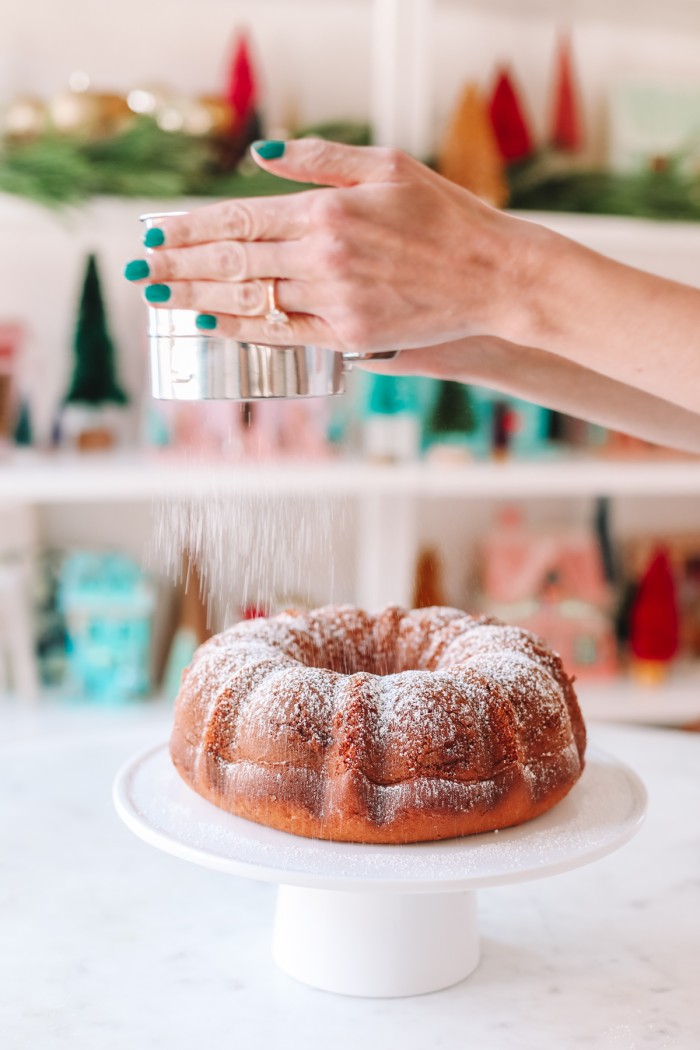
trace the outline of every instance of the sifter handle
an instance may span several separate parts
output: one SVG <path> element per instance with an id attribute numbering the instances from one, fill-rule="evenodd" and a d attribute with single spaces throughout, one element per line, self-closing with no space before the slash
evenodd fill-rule
<path id="1" fill-rule="evenodd" d="M 399 351 L 395 350 L 393 351 L 388 351 L 365 354 L 355 353 L 344 353 L 343 355 L 344 359 L 349 361 L 378 360 L 390 360 L 394 358 L 398 355 Z"/>

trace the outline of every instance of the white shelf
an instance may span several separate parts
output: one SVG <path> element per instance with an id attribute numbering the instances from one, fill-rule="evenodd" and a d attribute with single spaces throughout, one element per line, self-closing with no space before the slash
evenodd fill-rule
<path id="1" fill-rule="evenodd" d="M 429 463 L 385 466 L 349 461 L 247 463 L 190 461 L 156 453 L 67 455 L 15 452 L 0 460 L 0 501 L 16 503 L 137 502 L 156 498 L 204 496 L 209 493 L 237 493 L 286 496 L 302 494 L 357 497 L 372 496 L 427 498 L 451 497 L 514 498 L 565 498 L 598 496 L 700 496 L 700 460 L 609 461 L 586 458 L 539 462 L 478 462 L 450 468 Z"/>
<path id="2" fill-rule="evenodd" d="M 700 667 L 680 667 L 671 673 L 667 681 L 656 687 L 646 687 L 624 677 L 595 682 L 576 682 L 576 691 L 586 721 L 677 727 L 700 722 Z M 4 720 L 11 717 L 18 726 L 26 726 L 28 736 L 34 736 L 38 730 L 47 731 L 55 721 L 68 722 L 89 733 L 105 716 L 104 712 L 118 711 L 119 722 L 127 726 L 136 721 L 152 723 L 169 731 L 173 702 L 157 697 L 144 701 L 134 701 L 109 709 L 100 704 L 74 700 L 57 690 L 46 690 L 37 704 L 24 703 L 20 696 L 0 694 L 0 705 Z"/>
<path id="3" fill-rule="evenodd" d="M 668 680 L 657 686 L 646 686 L 628 678 L 616 678 L 607 680 L 576 683 L 576 690 L 584 716 L 587 720 L 667 726 L 679 726 L 700 722 L 700 667 L 677 668 L 669 676 Z"/>

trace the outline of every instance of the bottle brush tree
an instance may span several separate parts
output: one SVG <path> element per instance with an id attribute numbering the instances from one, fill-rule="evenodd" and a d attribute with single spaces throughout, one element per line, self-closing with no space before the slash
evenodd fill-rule
<path id="1" fill-rule="evenodd" d="M 658 672 L 671 661 L 678 651 L 680 639 L 680 622 L 676 584 L 668 552 L 661 547 L 653 552 L 640 581 L 631 609 L 629 642 L 631 651 L 639 670 L 647 670 L 649 678 L 659 677 Z"/>
<path id="2" fill-rule="evenodd" d="M 441 434 L 450 433 L 470 434 L 477 428 L 477 421 L 471 394 L 468 386 L 459 382 L 449 381 L 440 381 L 439 390 L 428 420 L 428 429 L 431 436 L 436 437 Z"/>
<path id="3" fill-rule="evenodd" d="M 94 406 L 107 404 L 126 405 L 129 399 L 116 377 L 115 350 L 108 328 L 95 255 L 91 254 L 88 259 L 79 307 L 74 340 L 74 366 L 68 390 L 64 400 L 66 404 L 80 404 Z"/>

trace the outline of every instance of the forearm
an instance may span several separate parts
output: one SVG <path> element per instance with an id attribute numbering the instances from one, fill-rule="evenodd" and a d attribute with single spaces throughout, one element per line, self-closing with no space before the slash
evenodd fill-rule
<path id="1" fill-rule="evenodd" d="M 694 412 L 700 412 L 700 290 L 639 271 L 609 259 L 548 231 L 538 231 L 533 252 L 534 262 L 529 290 L 528 329 L 517 339 L 630 386 Z"/>
<path id="2" fill-rule="evenodd" d="M 521 346 L 495 339 L 468 339 L 421 350 L 404 351 L 394 362 L 373 369 L 406 374 L 426 375 L 484 386 L 514 396 L 656 443 L 700 454 L 700 415 L 560 357 L 532 347 Z"/>

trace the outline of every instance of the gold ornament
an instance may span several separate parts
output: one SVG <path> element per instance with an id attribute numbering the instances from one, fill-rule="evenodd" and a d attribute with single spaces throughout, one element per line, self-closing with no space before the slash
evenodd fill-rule
<path id="1" fill-rule="evenodd" d="M 46 107 L 43 101 L 35 97 L 29 96 L 22 96 L 14 99 L 5 112 L 3 122 L 3 131 L 6 136 L 15 140 L 28 140 L 38 137 L 44 129 L 47 121 Z"/>
<path id="2" fill-rule="evenodd" d="M 171 103 L 174 97 L 172 91 L 161 85 L 143 85 L 132 88 L 127 94 L 127 104 L 132 112 L 155 117 L 158 110 Z"/>
<path id="3" fill-rule="evenodd" d="M 227 100 L 218 96 L 205 94 L 198 97 L 194 100 L 195 104 L 207 112 L 210 122 L 209 133 L 217 135 L 228 132 L 234 123 L 235 115 L 232 107 Z"/>
<path id="4" fill-rule="evenodd" d="M 469 190 L 495 207 L 504 207 L 508 199 L 508 189 L 503 161 L 484 100 L 476 86 L 471 83 L 465 87 L 450 123 L 438 155 L 438 170 L 445 177 Z"/>
<path id="5" fill-rule="evenodd" d="M 54 129 L 62 134 L 79 136 L 89 138 L 107 138 L 123 132 L 133 120 L 133 116 L 125 98 L 119 94 L 102 92 L 82 91 L 67 91 L 53 98 L 49 104 L 49 115 Z"/>
<path id="6" fill-rule="evenodd" d="M 215 96 L 204 95 L 193 98 L 170 98 L 160 104 L 155 111 L 155 118 L 158 125 L 162 130 L 173 132 L 178 131 L 193 136 L 201 137 L 213 134 L 220 134 L 230 129 L 233 119 L 233 110 L 226 101 Z"/>

